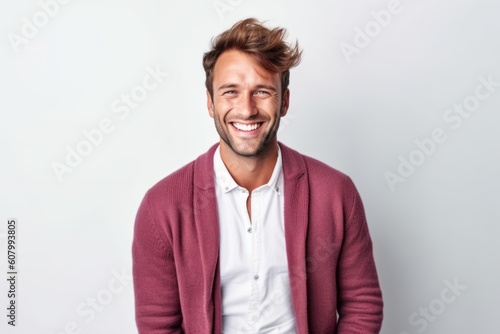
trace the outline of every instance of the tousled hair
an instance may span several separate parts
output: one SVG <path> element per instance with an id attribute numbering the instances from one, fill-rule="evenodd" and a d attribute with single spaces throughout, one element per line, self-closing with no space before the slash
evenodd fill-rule
<path id="1" fill-rule="evenodd" d="M 300 63 L 302 51 L 299 49 L 298 42 L 292 45 L 284 41 L 287 36 L 287 31 L 283 28 L 279 28 L 270 29 L 254 18 L 247 18 L 236 23 L 230 29 L 225 31 L 213 39 L 211 43 L 211 50 L 205 53 L 203 57 L 203 65 L 206 75 L 205 85 L 213 99 L 213 77 L 215 65 L 219 57 L 224 51 L 233 50 L 241 51 L 250 55 L 265 69 L 272 73 L 280 73 L 282 93 L 284 93 L 289 86 L 290 69 Z"/>

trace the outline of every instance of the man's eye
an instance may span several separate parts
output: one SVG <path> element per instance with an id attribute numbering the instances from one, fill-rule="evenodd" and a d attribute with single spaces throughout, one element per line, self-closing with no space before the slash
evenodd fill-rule
<path id="1" fill-rule="evenodd" d="M 266 91 L 260 90 L 255 93 L 258 95 L 262 95 L 262 96 L 266 95 L 270 95 L 270 93 Z"/>
<path id="2" fill-rule="evenodd" d="M 222 94 L 224 95 L 235 95 L 236 93 L 236 91 L 232 90 L 228 91 L 227 91 Z"/>

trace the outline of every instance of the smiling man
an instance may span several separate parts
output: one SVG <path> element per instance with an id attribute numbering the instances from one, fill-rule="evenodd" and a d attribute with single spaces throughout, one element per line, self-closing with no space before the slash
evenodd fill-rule
<path id="1" fill-rule="evenodd" d="M 162 180 L 148 191 L 139 209 L 136 219 L 133 247 L 133 271 L 136 306 L 136 322 L 140 334 L 179 333 L 355 333 L 364 334 L 379 333 L 382 320 L 382 298 L 372 252 L 372 246 L 361 200 L 354 185 L 348 176 L 318 161 L 303 155 L 276 141 L 280 118 L 286 115 L 289 105 L 289 70 L 300 62 L 301 53 L 297 45 L 285 43 L 285 30 L 281 28 L 270 29 L 254 19 L 245 19 L 212 40 L 212 49 L 203 56 L 203 64 L 206 74 L 207 106 L 221 141 L 195 160 Z"/>

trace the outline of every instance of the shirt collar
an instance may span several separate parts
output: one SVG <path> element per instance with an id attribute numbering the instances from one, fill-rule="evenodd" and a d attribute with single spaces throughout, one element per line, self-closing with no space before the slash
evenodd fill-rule
<path id="1" fill-rule="evenodd" d="M 222 160 L 220 153 L 220 146 L 218 146 L 215 152 L 214 157 L 214 169 L 216 181 L 216 184 L 221 187 L 221 190 L 225 193 L 230 192 L 234 189 L 240 187 L 234 180 L 227 169 L 227 168 Z M 278 194 L 282 194 L 282 189 L 279 188 L 279 182 L 282 176 L 282 162 L 281 151 L 278 144 L 278 154 L 277 161 L 270 179 L 267 184 L 263 185 L 257 189 L 264 187 L 268 187 Z"/>

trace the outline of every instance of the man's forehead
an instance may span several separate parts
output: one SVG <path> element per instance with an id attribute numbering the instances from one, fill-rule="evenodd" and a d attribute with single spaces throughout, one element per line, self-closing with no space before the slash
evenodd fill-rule
<path id="1" fill-rule="evenodd" d="M 221 80 L 233 80 L 236 82 L 241 81 L 250 77 L 256 80 L 279 82 L 279 73 L 274 73 L 270 72 L 260 65 L 255 58 L 250 55 L 240 51 L 234 50 L 230 50 L 222 53 L 219 57 L 214 68 L 214 80 L 218 81 Z"/>

